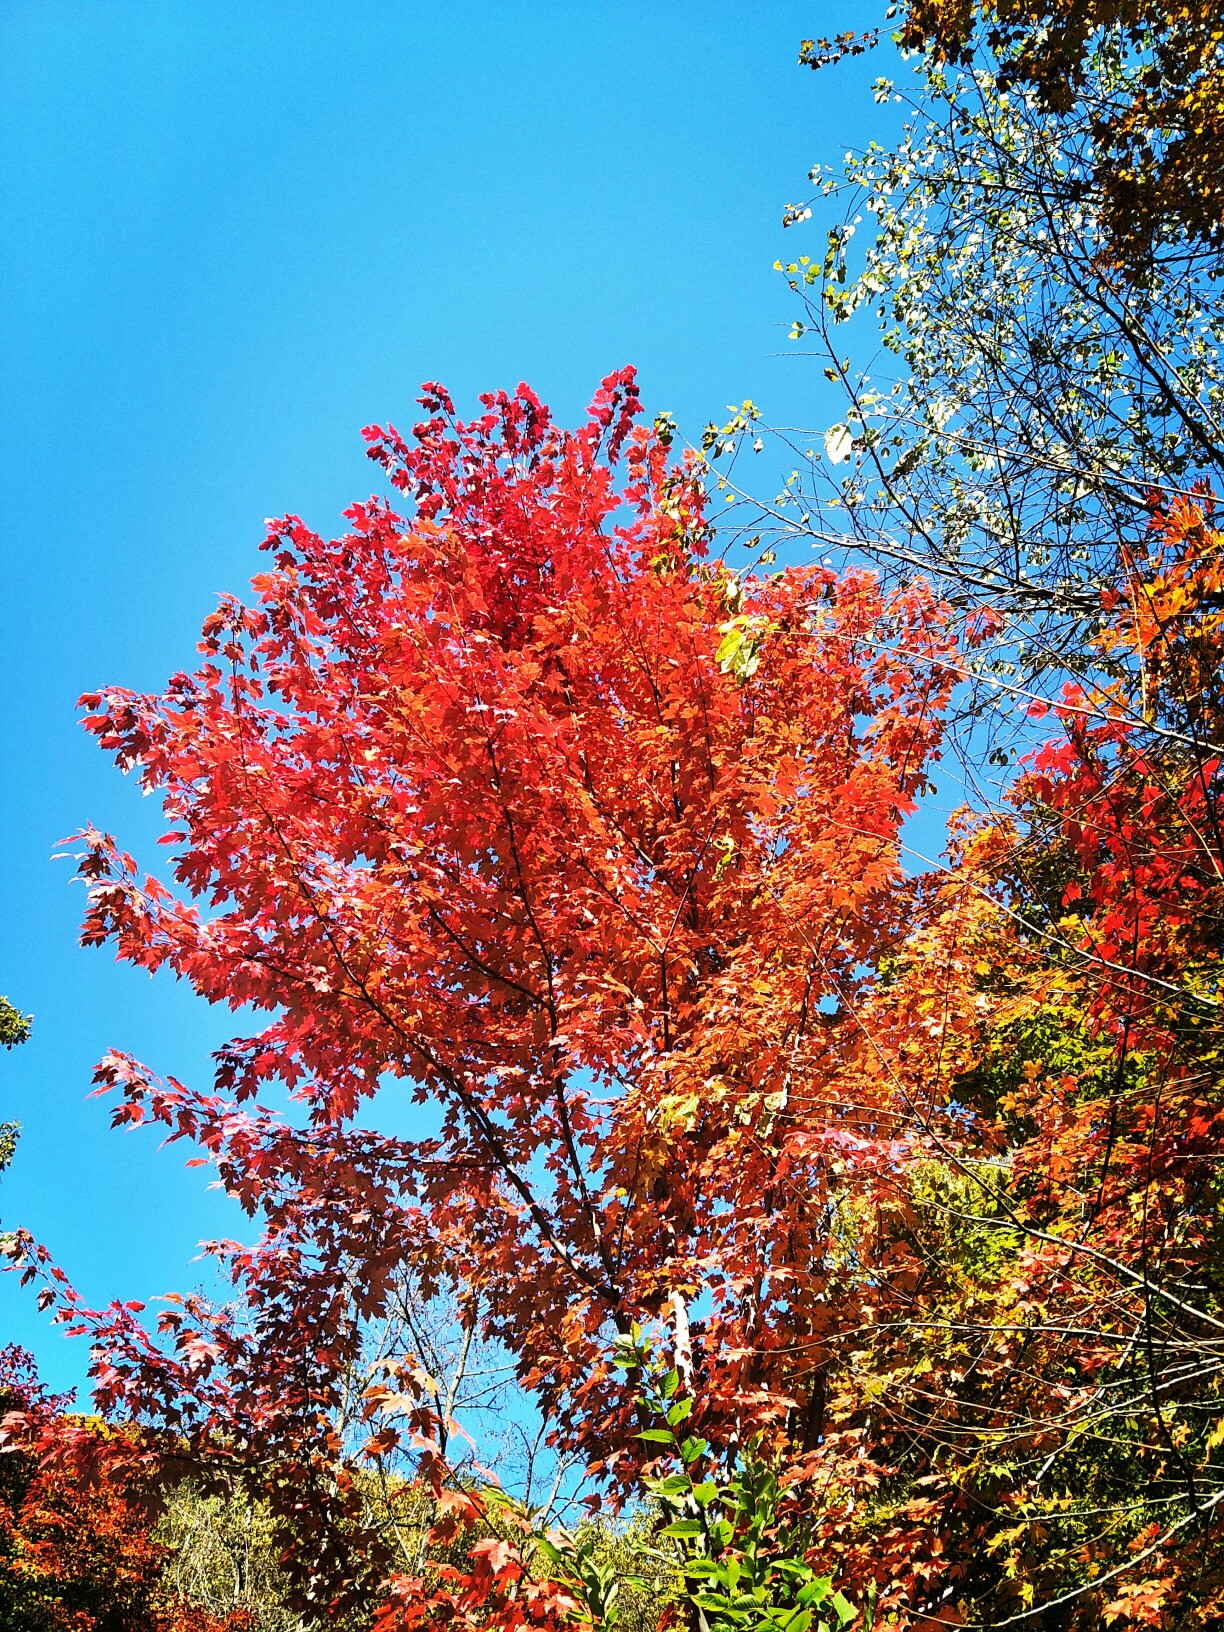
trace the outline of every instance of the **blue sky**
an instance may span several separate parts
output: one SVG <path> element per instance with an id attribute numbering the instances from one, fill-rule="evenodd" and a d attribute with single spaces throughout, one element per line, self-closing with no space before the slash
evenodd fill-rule
<path id="1" fill-rule="evenodd" d="M 52 846 L 89 819 L 139 851 L 156 817 L 76 725 L 77 694 L 107 681 L 151 690 L 191 660 L 198 628 L 221 590 L 241 590 L 257 564 L 262 518 L 292 509 L 323 531 L 375 480 L 357 433 L 369 421 L 409 422 L 418 382 L 437 377 L 470 410 L 478 391 L 527 379 L 563 419 L 574 419 L 610 368 L 635 362 L 650 411 L 672 410 L 686 435 L 749 395 L 777 422 L 825 424 L 836 414 L 813 364 L 784 356 L 792 309 L 773 260 L 817 247 L 818 221 L 802 245 L 779 227 L 783 203 L 806 194 L 806 169 L 880 133 L 868 85 L 882 65 L 865 59 L 816 76 L 794 65 L 802 36 L 874 22 L 870 5 L 679 3 L 436 4 L 285 0 L 3 1 L 0 28 L 0 535 L 7 704 L 2 719 L 0 991 L 36 1016 L 33 1041 L 0 1060 L 0 1116 L 23 1124 L 19 1154 L 0 1184 L 0 1218 L 45 1240 L 87 1299 L 149 1297 L 198 1280 L 194 1245 L 203 1236 L 235 1233 L 236 1218 L 178 1146 L 159 1151 L 155 1134 L 112 1134 L 105 1105 L 86 1099 L 92 1065 L 111 1046 L 196 1083 L 234 1023 L 179 988 L 75 947 L 82 894 Z M 27 1343 L 57 1387 L 81 1382 L 86 1360 L 7 1278 L 0 1285 L 0 1339 Z"/>

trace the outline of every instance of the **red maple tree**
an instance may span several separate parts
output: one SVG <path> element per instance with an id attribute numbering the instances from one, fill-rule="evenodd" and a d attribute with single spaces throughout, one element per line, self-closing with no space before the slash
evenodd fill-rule
<path id="1" fill-rule="evenodd" d="M 170 968 L 210 1001 L 267 1010 L 267 1026 L 222 1048 L 211 1088 L 192 1089 L 114 1054 L 98 1070 L 122 1123 L 159 1122 L 207 1149 L 229 1191 L 267 1226 L 256 1247 L 220 1246 L 243 1316 L 190 1299 L 169 1306 L 153 1338 L 130 1308 L 88 1313 L 67 1290 L 63 1310 L 96 1336 L 99 1399 L 291 1475 L 300 1547 L 321 1579 L 347 1491 L 331 1421 L 344 1375 L 397 1277 L 460 1279 L 487 1335 L 507 1345 L 561 1441 L 615 1481 L 641 1464 L 631 1392 L 606 1358 L 611 1336 L 662 1318 L 701 1389 L 702 1426 L 723 1444 L 769 1427 L 810 1448 L 823 1434 L 828 1332 L 857 1324 L 866 1294 L 834 1246 L 845 1172 L 870 1196 L 923 1131 L 906 1082 L 880 1069 L 855 1012 L 873 966 L 906 929 L 914 897 L 901 865 L 899 831 L 938 751 L 955 647 L 944 609 L 923 585 L 885 595 L 870 574 L 807 566 L 752 578 L 711 559 L 700 472 L 640 426 L 632 372 L 605 381 L 582 428 L 563 432 L 527 388 L 491 397 L 470 425 L 432 385 L 411 443 L 375 427 L 369 450 L 415 507 L 407 522 L 377 497 L 348 511 L 349 532 L 327 542 L 292 516 L 272 526 L 251 605 L 227 598 L 205 624 L 199 667 L 152 697 L 112 688 L 86 697 L 88 729 L 165 804 L 174 888 L 142 874 L 109 836 L 87 829 L 80 863 L 91 897 L 83 937 L 146 969 Z M 436 1106 L 439 1127 L 415 1140 L 376 1132 L 380 1095 Z M 286 1088 L 301 1109 L 291 1121 L 264 1102 Z"/>

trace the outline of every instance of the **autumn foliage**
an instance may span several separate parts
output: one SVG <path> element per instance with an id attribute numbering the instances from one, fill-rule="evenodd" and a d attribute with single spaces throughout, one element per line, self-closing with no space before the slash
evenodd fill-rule
<path id="1" fill-rule="evenodd" d="M 359 1331 L 405 1264 L 426 1285 L 455 1265 L 565 1438 L 616 1479 L 640 1462 L 631 1401 L 605 1361 L 610 1337 L 704 1291 L 711 1305 L 691 1329 L 711 1424 L 725 1434 L 771 1424 L 813 1444 L 822 1432 L 823 1333 L 855 1315 L 830 1297 L 831 1184 L 843 1164 L 890 1175 L 904 1110 L 875 1070 L 833 1066 L 868 972 L 907 913 L 897 834 L 938 746 L 952 648 L 941 606 L 923 587 L 886 599 L 870 577 L 809 568 L 744 583 L 708 560 L 699 482 L 634 422 L 633 378 L 607 381 L 581 431 L 562 434 L 525 387 L 464 427 L 435 388 L 412 448 L 391 431 L 368 432 L 372 453 L 416 504 L 410 525 L 377 500 L 353 508 L 346 537 L 328 544 L 291 517 L 273 530 L 252 607 L 229 601 L 207 621 L 200 668 L 152 698 L 115 690 L 88 698 L 90 730 L 165 801 L 178 897 L 93 831 L 81 858 L 91 897 L 85 935 L 146 968 L 171 967 L 209 999 L 270 1010 L 268 1027 L 223 1049 L 211 1091 L 153 1079 L 136 1061 L 111 1056 L 98 1079 L 120 1095 L 117 1121 L 157 1121 L 206 1148 L 232 1192 L 269 1221 L 258 1248 L 223 1251 L 250 1320 L 185 1302 L 163 1313 L 159 1350 L 127 1309 L 79 1319 L 104 1337 L 100 1398 L 205 1440 L 241 1423 L 243 1440 L 314 1462 L 320 1426 Z M 361 1108 L 382 1094 L 438 1106 L 438 1126 L 414 1140 L 376 1134 Z M 261 1099 L 279 1086 L 302 1107 L 292 1123 Z"/>
<path id="2" fill-rule="evenodd" d="M 1001 814 L 961 815 L 943 868 L 910 875 L 900 836 L 939 755 L 956 676 L 989 617 L 965 631 L 923 582 L 887 593 L 870 573 L 814 567 L 740 576 L 712 557 L 699 472 L 641 426 L 631 373 L 606 380 L 580 430 L 565 433 L 524 386 L 466 425 L 432 385 L 411 439 L 372 428 L 368 450 L 412 508 L 405 519 L 380 498 L 352 507 L 345 536 L 326 542 L 293 516 L 272 526 L 250 604 L 227 599 L 205 624 L 198 667 L 149 697 L 114 688 L 85 698 L 88 730 L 165 805 L 169 881 L 146 876 L 107 834 L 81 835 L 87 941 L 268 1020 L 218 1052 L 214 1083 L 195 1089 L 115 1054 L 97 1072 L 120 1125 L 155 1124 L 198 1145 L 263 1231 L 256 1245 L 215 1244 L 234 1296 L 168 1299 L 151 1330 L 138 1306 L 89 1311 L 52 1271 L 59 1316 L 93 1337 L 102 1405 L 156 1425 L 203 1477 L 238 1476 L 279 1514 L 299 1603 L 318 1614 L 380 1603 L 379 1632 L 428 1624 L 556 1627 L 587 1612 L 523 1531 L 482 1529 L 482 1497 L 452 1480 L 437 1443 L 438 1407 L 405 1370 L 363 1397 L 357 1445 L 337 1423 L 364 1333 L 405 1278 L 425 1296 L 452 1278 L 485 1338 L 505 1344 L 558 1445 L 581 1456 L 610 1497 L 640 1496 L 660 1451 L 642 1432 L 641 1381 L 612 1358 L 643 1329 L 673 1362 L 715 1482 L 746 1454 L 779 1473 L 810 1553 L 858 1603 L 897 1626 L 1022 1618 L 1037 1603 L 1045 1626 L 1158 1625 L 1175 1599 L 1187 1625 L 1213 1625 L 1224 1586 L 1208 1557 L 1220 1524 L 1218 1239 L 1220 862 L 1217 740 L 1220 540 L 1206 494 L 1157 516 L 1146 555 L 1128 558 L 1102 611 L 1100 686 L 1065 692 Z M 405 1575 L 362 1504 L 361 1457 L 409 1459 L 440 1547 L 468 1529 L 470 1545 Z M 23 1242 L 25 1273 L 46 1274 L 45 1254 Z"/>
<path id="3" fill-rule="evenodd" d="M 841 1370 L 838 1415 L 879 1469 L 877 1518 L 841 1530 L 860 1547 L 906 1538 L 890 1579 L 910 1570 L 913 1595 L 965 1621 L 1039 1613 L 1043 1627 L 1214 1625 L 1224 1604 L 1219 1447 L 1224 1440 L 1219 1340 L 1221 1331 L 1219 1151 L 1224 1115 L 1217 966 L 1222 934 L 1219 792 L 1221 537 L 1205 493 L 1157 511 L 1146 548 L 1125 559 L 1103 609 L 1098 687 L 1068 686 L 1053 712 L 1057 730 L 1030 757 L 1013 789 L 1010 819 L 978 822 L 941 886 L 932 924 L 901 956 L 903 981 L 943 926 L 948 951 L 927 968 L 972 975 L 991 1017 L 972 1057 L 953 1066 L 961 1125 L 931 1167 L 910 1169 L 911 1211 L 895 1213 L 895 1237 L 922 1258 L 908 1322 L 860 1340 L 855 1366 Z M 980 961 L 963 925 L 968 902 L 989 893 L 990 952 Z"/>
<path id="4" fill-rule="evenodd" d="M 242 1615 L 219 1621 L 167 1591 L 162 1578 L 167 1550 L 150 1537 L 156 1507 L 149 1460 L 137 1436 L 111 1430 L 99 1421 L 67 1417 L 63 1402 L 48 1396 L 39 1385 L 30 1356 L 11 1346 L 0 1352 L 0 1623 L 5 1632 L 243 1632 L 251 1623 Z"/>
<path id="5" fill-rule="evenodd" d="M 1094 182 L 1101 192 L 1104 218 L 1120 261 L 1133 275 L 1141 274 L 1160 240 L 1180 232 L 1219 248 L 1224 237 L 1224 26 L 1218 6 L 1199 3 L 1144 3 L 1140 0 L 909 0 L 902 37 L 906 43 L 955 60 L 967 60 L 983 39 L 1001 60 L 1005 83 L 1033 90 L 1049 106 L 1064 112 L 1082 97 L 1092 122 L 1097 160 Z M 1126 95 L 1102 98 L 1093 88 L 1093 57 L 1099 51 L 1106 60 L 1120 59 L 1130 65 Z"/>

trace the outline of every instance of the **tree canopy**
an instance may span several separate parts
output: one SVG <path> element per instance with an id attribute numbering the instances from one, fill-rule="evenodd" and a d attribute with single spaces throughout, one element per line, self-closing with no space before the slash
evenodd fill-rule
<path id="1" fill-rule="evenodd" d="M 164 810 L 158 873 L 91 826 L 71 841 L 89 897 L 81 937 L 243 1016 L 206 1083 L 189 1085 L 116 1051 L 96 1071 L 116 1123 L 188 1140 L 252 1221 L 254 1241 L 209 1244 L 226 1292 L 89 1308 L 44 1247 L 17 1231 L 5 1250 L 56 1320 L 90 1339 L 102 1424 L 86 1426 L 12 1383 L 51 1478 L 80 1479 L 83 1444 L 113 1460 L 108 1523 L 141 1485 L 194 1561 L 175 1575 L 175 1613 L 359 1628 L 758 1628 L 1215 1627 L 1224 1615 L 1223 1038 L 1219 963 L 1224 944 L 1224 542 L 1219 217 L 1210 182 L 1220 36 L 1197 12 L 914 5 L 902 37 L 929 47 L 897 141 L 812 172 L 818 196 L 847 204 L 819 254 L 780 263 L 842 410 L 823 433 L 770 432 L 750 402 L 685 452 L 669 415 L 646 423 L 632 368 L 608 376 L 577 429 L 564 429 L 528 387 L 488 394 L 471 421 L 432 383 L 410 434 L 371 425 L 364 442 L 389 491 L 353 505 L 332 540 L 290 515 L 269 524 L 263 570 L 205 619 L 195 663 L 149 695 L 112 685 L 82 698 L 87 732 Z M 517 1489 L 462 1446 L 480 1410 L 504 1411 L 508 1377 L 535 1414 Z M 748 492 L 739 453 L 768 434 L 790 442 L 796 468 L 776 500 Z M 948 775 L 958 789 L 938 858 L 909 848 Z M 238 1535 L 256 1551 L 262 1598 L 216 1587 Z M 846 324 L 876 328 L 885 358 L 870 375 L 844 358 Z M 1201 156 L 1186 157 L 1195 99 L 1206 99 Z M 716 530 L 711 498 L 739 498 Z"/>

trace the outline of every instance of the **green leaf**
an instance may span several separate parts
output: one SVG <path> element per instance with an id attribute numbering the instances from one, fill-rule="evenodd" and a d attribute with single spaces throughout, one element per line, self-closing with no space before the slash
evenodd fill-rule
<path id="1" fill-rule="evenodd" d="M 705 1532 L 705 1527 L 699 1519 L 689 1518 L 674 1521 L 663 1528 L 661 1534 L 671 1537 L 680 1537 L 703 1536 Z"/>
<path id="2" fill-rule="evenodd" d="M 732 668 L 737 654 L 744 641 L 744 633 L 742 629 L 729 624 L 725 626 L 723 631 L 724 637 L 716 651 L 716 661 L 725 672 Z"/>
<path id="3" fill-rule="evenodd" d="M 683 1567 L 685 1576 L 696 1579 L 715 1579 L 720 1576 L 722 1567 L 718 1561 L 704 1558 L 694 1558 L 685 1562 Z"/>
<path id="4" fill-rule="evenodd" d="M 675 1435 L 669 1430 L 658 1428 L 650 1428 L 639 1432 L 636 1437 L 641 1440 L 671 1445 L 675 1444 Z"/>

